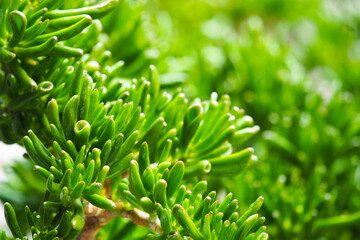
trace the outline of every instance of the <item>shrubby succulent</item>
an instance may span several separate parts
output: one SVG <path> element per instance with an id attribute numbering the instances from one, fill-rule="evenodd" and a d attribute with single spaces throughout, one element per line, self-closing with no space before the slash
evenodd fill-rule
<path id="1" fill-rule="evenodd" d="M 230 193 L 219 201 L 216 192 L 207 188 L 207 179 L 235 176 L 256 160 L 253 149 L 243 144 L 260 129 L 244 111 L 231 105 L 229 96 L 213 93 L 208 101 L 188 100 L 182 90 L 171 88 L 166 92 L 166 87 L 175 85 L 160 81 L 157 69 L 152 65 L 143 71 L 143 77 L 128 79 L 127 67 L 122 60 L 112 60 L 114 36 L 102 32 L 102 24 L 98 19 L 106 15 L 119 4 L 117 0 L 110 0 L 100 3 L 55 0 L 33 1 L 0 1 L 1 16 L 0 49 L 0 68 L 1 99 L 0 134 L 2 142 L 22 144 L 26 150 L 24 157 L 34 165 L 35 175 L 31 175 L 42 187 L 34 188 L 34 194 L 42 195 L 42 200 L 35 197 L 30 207 L 25 205 L 25 222 L 9 201 L 4 204 L 6 221 L 14 239 L 28 239 L 28 231 L 32 239 L 93 239 L 99 234 L 110 239 L 115 235 L 124 239 L 137 233 L 131 231 L 119 233 L 118 229 L 128 224 L 115 217 L 127 219 L 147 230 L 142 232 L 150 239 L 268 239 L 264 219 L 258 213 L 264 197 L 256 197 L 246 211 L 239 210 L 237 199 Z M 14 166 L 26 187 L 24 175 L 27 165 Z M 0 198 L 12 200 L 5 184 Z M 112 219 L 105 231 L 97 231 Z M 6 233 L 2 230 L 0 239 L 7 239 Z M 27 204 L 25 198 L 16 205 Z"/>

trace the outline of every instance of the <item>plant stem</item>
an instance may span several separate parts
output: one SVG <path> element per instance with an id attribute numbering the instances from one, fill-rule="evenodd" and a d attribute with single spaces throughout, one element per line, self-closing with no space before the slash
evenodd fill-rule
<path id="1" fill-rule="evenodd" d="M 85 225 L 80 235 L 77 239 L 80 240 L 91 239 L 95 239 L 99 229 L 104 226 L 112 219 L 117 216 L 119 216 L 128 219 L 137 225 L 142 226 L 156 232 L 160 232 L 162 231 L 159 223 L 155 219 L 151 219 L 149 215 L 137 209 L 130 210 L 126 210 L 123 202 L 116 202 L 116 209 L 111 211 L 98 208 L 89 203 L 87 205 L 85 211 Z"/>

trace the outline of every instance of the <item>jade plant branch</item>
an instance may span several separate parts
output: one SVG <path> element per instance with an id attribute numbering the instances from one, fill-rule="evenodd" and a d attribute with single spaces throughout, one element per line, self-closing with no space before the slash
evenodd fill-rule
<path id="1" fill-rule="evenodd" d="M 161 233 L 161 228 L 158 221 L 155 219 L 152 220 L 148 214 L 141 211 L 137 209 L 127 210 L 122 202 L 118 202 L 115 209 L 111 211 L 98 208 L 90 204 L 88 204 L 85 210 L 85 225 L 80 235 L 77 239 L 82 240 L 94 239 L 97 234 L 99 229 L 107 224 L 111 220 L 115 217 L 122 217 L 127 219 L 131 221 L 135 224 L 149 229 L 155 232 Z"/>

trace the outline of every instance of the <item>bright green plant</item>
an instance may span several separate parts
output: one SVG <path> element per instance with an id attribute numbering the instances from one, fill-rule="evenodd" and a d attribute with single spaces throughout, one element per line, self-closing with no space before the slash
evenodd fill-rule
<path id="1" fill-rule="evenodd" d="M 239 207 L 260 194 L 267 199 L 262 209 L 268 223 L 270 235 L 277 239 L 354 239 L 358 237 L 359 211 L 359 115 L 359 55 L 359 8 L 356 1 L 348 0 L 341 3 L 335 0 L 313 1 L 231 1 L 183 1 L 174 5 L 168 1 L 149 1 L 144 16 L 152 20 L 149 29 L 153 31 L 150 37 L 157 36 L 156 41 L 151 38 L 152 48 L 156 48 L 161 52 L 157 65 L 160 73 L 171 72 L 172 76 L 189 78 L 184 90 L 190 95 L 204 99 L 213 91 L 230 94 L 233 102 L 244 107 L 264 132 L 253 143 L 260 160 L 257 165 L 234 179 L 221 179 L 221 185 L 239 197 Z M 168 73 L 161 78 L 171 77 Z"/>
<path id="2" fill-rule="evenodd" d="M 35 177 L 43 187 L 34 188 L 43 195 L 36 208 L 25 206 L 26 225 L 19 217 L 11 203 L 4 203 L 6 221 L 14 239 L 27 239 L 28 231 L 33 239 L 95 239 L 98 229 L 114 218 L 105 231 L 99 231 L 100 237 L 111 239 L 110 231 L 119 234 L 118 229 L 128 224 L 115 218 L 120 217 L 131 220 L 135 224 L 149 229 L 145 233 L 149 239 L 267 239 L 266 227 L 262 225 L 266 219 L 257 215 L 264 199 L 260 197 L 245 211 L 239 211 L 238 202 L 231 193 L 219 200 L 214 191 L 207 190 L 206 179 L 234 176 L 238 174 L 255 160 L 252 148 L 244 148 L 243 143 L 259 130 L 250 117 L 237 107 L 232 107 L 229 96 L 218 97 L 214 92 L 209 101 L 189 101 L 180 90 L 166 92 L 159 90 L 167 85 L 160 83 L 158 71 L 153 65 L 147 71 L 148 76 L 132 80 L 119 77 L 125 62 L 111 60 L 111 52 L 105 47 L 112 40 L 102 30 L 102 24 L 98 20 L 117 6 L 118 0 L 111 0 L 93 5 L 82 1 L 47 0 L 41 1 L 13 1 L 1 0 L 0 5 L 0 83 L 1 87 L 0 124 L 1 140 L 6 143 L 18 143 L 24 146 L 27 153 L 23 156 L 34 164 Z M 0 235 L 1 240 L 8 239 L 4 230 Z M 130 237 L 136 233 L 128 232 L 122 238 Z M 5 190 L 1 198 L 10 197 Z M 19 171 L 18 176 L 25 176 Z"/>

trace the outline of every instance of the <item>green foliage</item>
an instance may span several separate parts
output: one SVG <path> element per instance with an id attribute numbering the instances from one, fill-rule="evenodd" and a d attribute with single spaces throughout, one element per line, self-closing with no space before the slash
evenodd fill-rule
<path id="1" fill-rule="evenodd" d="M 246 1 L 130 1 L 55 1 L 11 1 L 1 0 L 0 8 L 0 137 L 3 142 L 22 144 L 26 149 L 27 164 L 20 161 L 7 170 L 9 181 L 1 186 L 0 198 L 11 203 L 18 217 L 9 219 L 15 237 L 30 231 L 35 238 L 51 239 L 56 236 L 74 239 L 81 231 L 87 206 L 97 206 L 121 217 L 116 217 L 100 230 L 98 237 L 108 239 L 167 239 L 190 238 L 197 239 L 267 239 L 257 205 L 265 198 L 261 214 L 266 217 L 270 235 L 277 239 L 355 239 L 359 232 L 358 228 L 360 207 L 359 202 L 359 106 L 359 13 L 356 1 Z M 138 210 L 147 216 L 149 230 L 128 221 Z M 232 102 L 244 108 L 250 116 L 244 115 L 244 111 L 232 106 Z M 11 206 L 6 204 L 7 216 L 14 215 Z M 27 203 L 31 210 L 27 209 L 27 222 L 23 209 Z"/>
<path id="2" fill-rule="evenodd" d="M 86 226 L 91 209 L 95 207 L 110 215 L 128 218 L 136 224 L 150 228 L 149 239 L 225 239 L 268 239 L 264 224 L 265 219 L 257 214 L 264 200 L 261 196 L 245 211 L 240 211 L 237 200 L 229 193 L 220 204 L 215 191 L 208 192 L 206 178 L 237 175 L 256 160 L 253 149 L 245 147 L 244 143 L 259 130 L 250 117 L 237 107 L 231 107 L 230 96 L 213 93 L 209 101 L 189 101 L 181 89 L 170 89 L 166 92 L 161 89 L 176 85 L 179 81 L 162 81 L 156 68 L 151 65 L 144 73 L 148 76 L 132 79 L 126 78 L 136 67 L 125 66 L 122 60 L 112 59 L 112 41 L 117 38 L 102 32 L 102 23 L 95 19 L 105 16 L 118 5 L 118 1 L 111 0 L 93 5 L 83 1 L 63 1 L 59 0 L 29 1 L 1 1 L 0 64 L 1 103 L 0 108 L 0 139 L 6 143 L 19 143 L 27 149 L 24 157 L 33 161 L 36 179 L 43 188 L 38 186 L 36 191 L 43 195 L 41 199 L 36 199 L 33 207 L 24 206 L 27 225 L 19 217 L 11 203 L 5 203 L 5 217 L 12 234 L 16 239 L 27 239 L 29 230 L 33 239 L 79 239 L 91 228 Z M 11 201 L 9 184 L 1 197 Z M 24 179 L 25 173 L 21 167 L 14 167 L 19 177 Z M 30 189 L 21 190 L 23 181 L 14 187 L 24 193 Z M 98 237 L 112 238 L 101 230 Z M 119 229 L 114 220 L 112 229 Z M 17 203 L 21 205 L 29 203 L 24 200 Z M 7 239 L 2 231 L 0 239 Z M 118 220 L 119 225 L 127 224 Z M 151 223 L 149 227 L 144 221 Z"/>
<path id="3" fill-rule="evenodd" d="M 156 36 L 156 41 L 150 38 L 151 47 L 160 50 L 157 66 L 164 79 L 170 78 L 169 73 L 178 77 L 185 76 L 189 79 L 184 90 L 190 95 L 204 99 L 212 91 L 229 94 L 233 102 L 244 107 L 263 131 L 254 144 L 260 161 L 254 168 L 231 180 L 223 180 L 224 185 L 244 202 L 238 205 L 246 205 L 259 194 L 266 198 L 263 209 L 268 222 L 270 235 L 278 239 L 354 239 L 358 236 L 359 188 L 359 130 L 358 126 L 359 76 L 359 9 L 356 1 L 301 1 L 186 1 L 176 4 L 160 0 L 156 4 L 148 2 L 145 16 L 149 23 L 143 25 Z"/>

